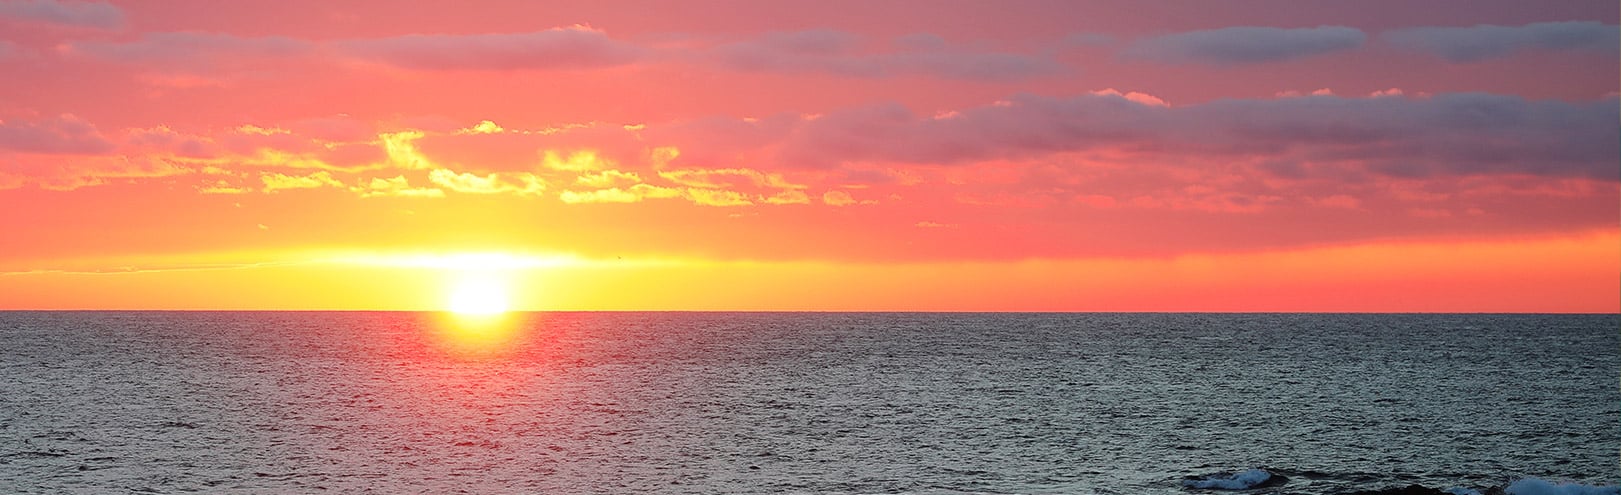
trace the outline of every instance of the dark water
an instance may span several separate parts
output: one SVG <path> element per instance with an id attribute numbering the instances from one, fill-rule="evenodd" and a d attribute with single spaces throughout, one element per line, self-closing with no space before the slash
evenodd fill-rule
<path id="1" fill-rule="evenodd" d="M 1183 493 L 1183 476 L 1262 466 L 1289 477 L 1286 493 L 1324 494 L 1411 484 L 1484 488 L 1526 477 L 1616 485 L 1621 435 L 1621 319 L 1616 316 L 1443 315 L 572 313 L 510 315 L 506 327 L 474 326 L 429 313 L 317 313 L 9 312 L 0 320 L 0 493 L 246 492 L 261 493 L 632 493 Z"/>

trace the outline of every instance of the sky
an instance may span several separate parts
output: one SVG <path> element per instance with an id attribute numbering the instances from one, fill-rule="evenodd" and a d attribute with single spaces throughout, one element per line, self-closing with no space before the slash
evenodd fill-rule
<path id="1" fill-rule="evenodd" d="M 676 2 L 118 1 L 3 0 L 0 11 L 0 309 L 336 309 L 437 310 L 474 296 L 525 310 L 1301 311 L 1408 312 L 1621 312 L 1621 32 L 1616 1 L 1117 1 L 702 1 Z"/>

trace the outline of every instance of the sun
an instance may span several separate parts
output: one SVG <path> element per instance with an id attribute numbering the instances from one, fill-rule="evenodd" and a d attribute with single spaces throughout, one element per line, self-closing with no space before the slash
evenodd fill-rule
<path id="1" fill-rule="evenodd" d="M 508 290 L 504 283 L 491 277 L 464 277 L 454 283 L 450 290 L 447 308 L 450 312 L 462 315 L 495 315 L 504 313 L 509 310 L 510 298 Z"/>

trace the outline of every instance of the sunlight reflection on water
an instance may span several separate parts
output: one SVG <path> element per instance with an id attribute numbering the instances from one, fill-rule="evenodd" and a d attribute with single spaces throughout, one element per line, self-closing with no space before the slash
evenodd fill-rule
<path id="1" fill-rule="evenodd" d="M 23 493 L 177 491 L 278 493 L 335 492 L 613 493 L 930 492 L 1182 494 L 1181 476 L 1260 466 L 1312 471 L 1287 485 L 1289 493 L 1318 494 L 1405 484 L 1489 486 L 1516 475 L 1613 481 L 1621 398 L 1612 384 L 1621 356 L 1590 351 L 1621 346 L 1614 316 L 1424 315 L 1106 315 L 630 313 L 512 313 L 477 320 L 445 313 L 107 313 L 0 313 L 0 479 L 0 491 Z"/>

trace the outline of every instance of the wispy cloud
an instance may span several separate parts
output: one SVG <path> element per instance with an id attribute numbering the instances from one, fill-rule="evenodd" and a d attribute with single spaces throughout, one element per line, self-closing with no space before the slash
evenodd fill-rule
<path id="1" fill-rule="evenodd" d="M 61 26 L 94 28 L 111 30 L 122 28 L 125 23 L 123 10 L 106 2 L 89 2 L 65 0 L 9 0 L 0 3 L 0 21 L 30 22 Z"/>

